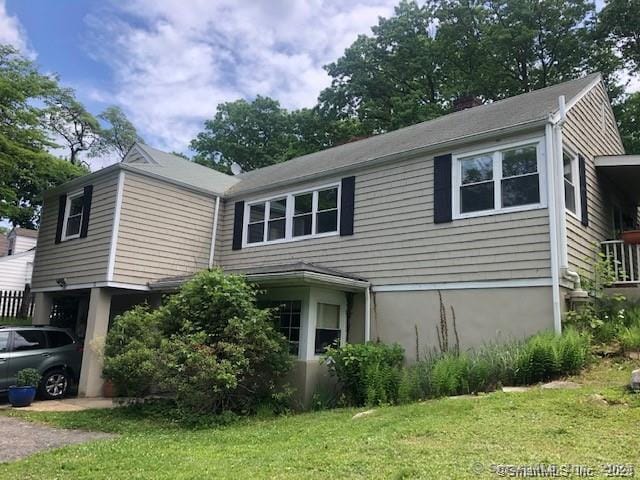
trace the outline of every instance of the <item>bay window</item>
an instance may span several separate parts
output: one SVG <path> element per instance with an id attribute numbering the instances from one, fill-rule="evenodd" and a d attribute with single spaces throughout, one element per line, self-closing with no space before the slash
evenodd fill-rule
<path id="1" fill-rule="evenodd" d="M 458 218 L 533 208 L 542 206 L 542 191 L 543 181 L 541 173 L 544 168 L 540 142 L 529 142 L 494 150 L 456 157 L 453 163 L 454 199 L 454 212 Z"/>
<path id="2" fill-rule="evenodd" d="M 315 347 L 314 349 L 316 354 L 322 354 L 328 346 L 340 341 L 341 336 L 340 321 L 340 306 L 323 303 L 317 303 L 317 310 L 315 340 Z"/>

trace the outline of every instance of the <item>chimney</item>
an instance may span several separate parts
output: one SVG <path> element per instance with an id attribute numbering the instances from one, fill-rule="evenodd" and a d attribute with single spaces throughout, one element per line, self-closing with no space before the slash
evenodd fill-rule
<path id="1" fill-rule="evenodd" d="M 464 95 L 459 97 L 453 101 L 453 111 L 455 112 L 482 105 L 484 103 L 480 99 L 472 95 Z"/>

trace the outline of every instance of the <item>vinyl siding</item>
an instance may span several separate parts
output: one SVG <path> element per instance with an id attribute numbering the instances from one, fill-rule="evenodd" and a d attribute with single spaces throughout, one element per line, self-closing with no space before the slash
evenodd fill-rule
<path id="1" fill-rule="evenodd" d="M 55 244 L 55 237 L 58 213 L 59 196 L 56 194 L 45 198 L 35 258 L 32 285 L 34 289 L 57 287 L 55 280 L 59 278 L 65 278 L 68 286 L 102 281 L 106 281 L 111 235 L 116 198 L 118 171 L 95 178 L 88 176 L 86 182 L 72 188 L 74 192 L 86 185 L 93 185 L 93 192 L 88 233 L 86 238 L 79 238 Z"/>
<path id="2" fill-rule="evenodd" d="M 36 246 L 37 240 L 36 238 L 28 237 L 19 235 L 15 237 L 15 241 L 13 254 L 15 254 L 28 251 Z"/>
<path id="3" fill-rule="evenodd" d="M 232 270 L 302 261 L 316 264 L 366 278 L 374 284 L 389 284 L 500 280 L 550 277 L 548 212 L 546 208 L 465 219 L 437 225 L 433 223 L 433 156 L 405 160 L 389 165 L 371 167 L 346 174 L 356 176 L 354 235 L 345 237 L 336 236 L 243 248 L 237 252 L 231 249 L 233 232 L 234 200 L 225 201 L 219 235 L 218 251 L 221 255 L 222 266 L 227 270 Z M 340 181 L 340 178 L 328 178 L 317 182 L 268 192 L 244 200 L 251 200 Z"/>
<path id="4" fill-rule="evenodd" d="M 113 281 L 134 284 L 144 285 L 153 280 L 192 273 L 208 266 L 215 198 L 172 185 L 163 181 L 128 172 L 125 175 Z"/>
<path id="5" fill-rule="evenodd" d="M 605 90 L 601 83 L 595 87 L 568 111 L 566 121 L 563 128 L 564 143 L 572 150 L 585 157 L 586 168 L 589 223 L 588 227 L 583 226 L 580 220 L 567 212 L 567 249 L 569 266 L 576 271 L 588 271 L 594 257 L 594 245 L 612 238 L 612 208 L 611 199 L 615 189 L 602 176 L 597 174 L 594 161 L 594 156 L 603 155 L 625 154 L 613 115 L 609 107 L 609 101 Z"/>
<path id="6" fill-rule="evenodd" d="M 30 252 L 25 252 L 15 255 L 0 257 L 0 291 L 13 290 L 24 290 L 25 283 L 29 283 L 31 279 L 34 257 L 34 251 Z"/>

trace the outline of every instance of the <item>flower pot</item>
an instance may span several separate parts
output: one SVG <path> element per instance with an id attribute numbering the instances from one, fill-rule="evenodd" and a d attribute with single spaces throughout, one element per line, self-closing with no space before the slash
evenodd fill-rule
<path id="1" fill-rule="evenodd" d="M 640 244 L 640 230 L 629 230 L 631 231 L 626 231 L 622 233 L 622 240 L 627 244 L 631 244 L 633 245 Z"/>
<path id="2" fill-rule="evenodd" d="M 36 387 L 27 386 L 21 387 L 13 386 L 9 387 L 8 397 L 10 404 L 14 407 L 25 407 L 30 405 L 33 401 L 36 395 Z"/>

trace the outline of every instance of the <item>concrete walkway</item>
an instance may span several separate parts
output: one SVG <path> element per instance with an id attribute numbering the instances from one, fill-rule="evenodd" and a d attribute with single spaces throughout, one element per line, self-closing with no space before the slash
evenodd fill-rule
<path id="1" fill-rule="evenodd" d="M 67 398 L 60 400 L 34 401 L 29 407 L 22 407 L 18 410 L 25 411 L 48 412 L 64 412 L 79 411 L 91 409 L 99 409 L 114 408 L 123 404 L 115 399 L 109 398 L 97 397 L 95 398 Z M 0 409 L 12 409 L 11 405 L 10 404 L 0 405 Z"/>
<path id="2" fill-rule="evenodd" d="M 41 451 L 62 447 L 67 445 L 83 443 L 91 441 L 112 438 L 113 434 L 62 429 L 24 421 L 0 415 L 0 463 L 19 459 Z"/>

